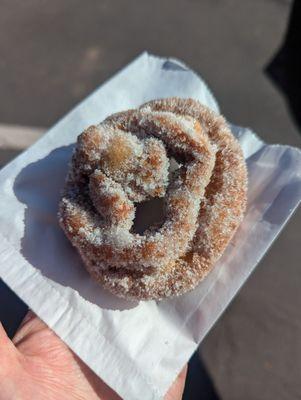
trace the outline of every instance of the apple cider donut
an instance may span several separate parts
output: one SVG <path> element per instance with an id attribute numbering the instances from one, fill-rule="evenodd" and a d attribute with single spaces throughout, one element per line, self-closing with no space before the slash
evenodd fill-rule
<path id="1" fill-rule="evenodd" d="M 184 255 L 197 227 L 197 219 L 199 211 L 200 201 L 211 176 L 215 160 L 215 151 L 199 125 L 198 130 L 193 127 L 197 122 L 191 119 L 183 122 L 139 110 L 125 112 L 109 118 L 97 126 L 88 128 L 79 138 L 73 158 L 73 163 L 60 209 L 60 222 L 68 237 L 89 265 L 102 270 L 114 267 L 132 270 L 158 269 Z M 135 211 L 135 204 L 151 197 L 165 196 L 166 219 L 158 229 L 150 229 L 142 235 L 131 232 Z M 167 188 L 168 162 L 165 148 L 176 158 L 181 159 L 181 167 L 173 177 Z"/>
<path id="2" fill-rule="evenodd" d="M 194 288 L 211 269 L 222 253 L 242 220 L 246 204 L 247 174 L 241 148 L 228 127 L 224 119 L 193 99 L 168 98 L 147 103 L 138 109 L 114 114 L 97 126 L 88 128 L 78 139 L 59 212 L 60 223 L 66 234 L 80 254 L 89 273 L 106 288 L 120 297 L 138 299 L 158 299 L 182 294 Z M 142 236 L 132 231 L 136 204 L 151 197 L 165 197 L 166 218 L 161 226 L 149 228 Z M 174 157 L 181 167 L 172 174 L 168 181 L 169 157 Z"/>

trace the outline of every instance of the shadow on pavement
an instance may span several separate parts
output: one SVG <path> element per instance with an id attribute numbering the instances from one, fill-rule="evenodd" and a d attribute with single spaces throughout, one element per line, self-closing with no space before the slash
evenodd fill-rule
<path id="1" fill-rule="evenodd" d="M 28 308 L 25 303 L 16 296 L 4 282 L 0 278 L 0 297 L 1 301 L 0 314 L 0 321 L 3 325 L 4 328 L 10 338 L 12 338 L 14 335 L 24 317 L 27 312 Z"/>
<path id="2" fill-rule="evenodd" d="M 189 362 L 188 368 L 188 372 L 184 391 L 183 400 L 220 400 L 220 398 L 217 394 L 213 385 L 212 381 L 201 360 L 197 351 L 192 357 Z"/>
<path id="3" fill-rule="evenodd" d="M 272 80 L 284 93 L 290 110 L 300 130 L 299 133 L 301 133 L 301 61 L 300 53 L 301 33 L 300 27 L 301 21 L 301 3 L 299 0 L 295 0 L 293 5 L 285 39 L 283 45 L 270 63 L 266 68 L 266 73 Z"/>

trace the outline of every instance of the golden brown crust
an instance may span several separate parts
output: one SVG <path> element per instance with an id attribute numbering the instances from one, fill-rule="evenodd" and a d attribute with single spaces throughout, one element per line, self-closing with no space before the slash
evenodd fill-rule
<path id="1" fill-rule="evenodd" d="M 134 217 L 130 202 L 125 201 L 118 214 L 116 210 L 122 195 L 102 198 L 102 191 L 92 194 L 88 202 L 83 189 L 87 186 L 86 177 L 73 171 L 70 175 L 67 188 L 77 183 L 77 189 L 82 187 L 74 198 L 74 187 L 72 187 L 72 196 L 68 195 L 63 198 L 60 209 L 60 218 L 61 224 L 67 235 L 78 249 L 88 270 L 95 279 L 118 296 L 139 299 L 155 299 L 179 295 L 195 287 L 200 280 L 207 274 L 223 252 L 242 219 L 246 204 L 247 176 L 246 168 L 240 147 L 230 131 L 224 119 L 192 99 L 169 98 L 150 102 L 140 107 L 139 111 L 132 111 L 116 114 L 103 122 L 115 130 L 126 133 L 143 134 L 148 138 L 150 134 L 160 139 L 170 154 L 180 157 L 190 167 L 191 157 L 198 166 L 193 169 L 187 168 L 180 182 L 193 194 L 198 198 L 197 207 L 188 201 L 187 191 L 183 194 L 176 191 L 171 196 L 169 187 L 167 196 L 170 206 L 167 213 L 167 219 L 175 213 L 174 224 L 160 239 L 153 234 L 156 240 L 145 240 L 133 253 L 125 246 L 122 253 L 105 242 L 100 247 L 90 246 L 80 234 L 96 222 L 95 208 L 104 214 L 103 207 L 106 202 L 109 212 L 119 221 Z M 99 138 L 88 137 L 85 138 L 87 155 L 82 153 L 80 144 L 73 163 L 73 170 L 83 164 L 83 159 L 89 159 L 87 170 L 92 182 L 99 162 L 93 158 L 93 146 L 99 147 Z M 126 146 L 117 155 L 109 154 L 110 164 L 113 158 L 113 168 L 131 152 L 131 148 Z M 198 213 L 197 222 L 191 222 L 194 216 L 192 209 Z M 156 158 L 152 157 L 149 162 L 156 168 Z M 210 165 L 213 159 L 215 162 L 213 171 Z M 70 200 L 73 207 L 70 214 Z M 208 173 L 211 174 L 208 186 Z M 130 227 L 127 219 L 126 227 Z M 110 262 L 117 259 L 117 263 Z M 174 246 L 175 239 L 178 243 Z"/>

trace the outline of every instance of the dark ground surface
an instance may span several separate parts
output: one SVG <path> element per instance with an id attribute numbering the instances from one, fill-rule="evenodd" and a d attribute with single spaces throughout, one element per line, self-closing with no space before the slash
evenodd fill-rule
<path id="1" fill-rule="evenodd" d="M 39 0 L 0 0 L 0 123 L 39 126 L 49 126 L 106 79 L 143 50 L 147 50 L 155 54 L 180 58 L 202 75 L 212 89 L 226 117 L 234 123 L 252 127 L 264 140 L 301 146 L 300 133 L 294 123 L 281 94 L 263 72 L 280 45 L 286 28 L 291 0 L 152 0 L 113 0 L 109 1 L 91 0 L 54 0 L 50 2 Z M 247 283 L 202 344 L 201 353 L 220 398 L 225 400 L 290 399 L 301 399 L 301 301 L 300 246 L 301 214 L 299 210 Z M 211 398 L 195 379 L 189 382 L 191 389 L 186 398 Z M 203 376 L 200 367 L 194 366 L 193 375 L 198 371 Z M 9 308 L 5 303 L 0 316 Z M 13 308 L 6 315 L 16 315 Z M 16 320 L 12 318 L 11 329 Z"/>

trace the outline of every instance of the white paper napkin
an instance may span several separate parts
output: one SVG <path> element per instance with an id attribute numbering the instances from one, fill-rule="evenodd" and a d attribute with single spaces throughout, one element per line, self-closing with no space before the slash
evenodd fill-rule
<path id="1" fill-rule="evenodd" d="M 144 53 L 98 89 L 59 122 L 35 144 L 0 172 L 0 276 L 31 309 L 55 331 L 99 376 L 125 399 L 161 399 L 183 366 L 257 264 L 276 237 L 301 200 L 301 151 L 287 146 L 266 145 L 247 129 L 232 127 L 242 146 L 248 163 L 249 178 L 248 209 L 243 223 L 218 264 L 209 275 L 194 291 L 178 298 L 169 300 L 134 303 L 123 301 L 110 294 L 93 282 L 83 268 L 79 257 L 59 228 L 56 215 L 60 193 L 63 185 L 72 148 L 78 134 L 88 126 L 99 122 L 111 113 L 138 106 L 144 102 L 155 98 L 175 96 L 196 98 L 218 112 L 218 105 L 204 82 L 183 64 L 174 60 L 161 59 Z"/>

